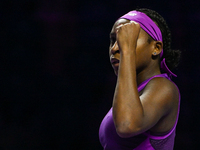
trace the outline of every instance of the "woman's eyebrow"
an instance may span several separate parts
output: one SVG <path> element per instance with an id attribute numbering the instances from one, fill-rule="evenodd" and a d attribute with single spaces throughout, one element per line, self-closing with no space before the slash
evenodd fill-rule
<path id="1" fill-rule="evenodd" d="M 110 35 L 110 37 L 112 37 L 116 35 L 114 32 L 111 32 Z"/>

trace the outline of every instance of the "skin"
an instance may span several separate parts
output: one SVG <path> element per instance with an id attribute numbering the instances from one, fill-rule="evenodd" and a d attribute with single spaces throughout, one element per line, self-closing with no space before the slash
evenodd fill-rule
<path id="1" fill-rule="evenodd" d="M 178 108 L 179 98 L 179 93 L 177 88 L 172 82 L 165 78 L 159 77 L 152 79 L 142 91 L 138 94 L 137 86 L 144 81 L 149 78 L 155 75 L 160 74 L 159 58 L 159 54 L 162 50 L 163 44 L 161 41 L 154 41 L 148 42 L 149 36 L 143 29 L 141 29 L 139 24 L 135 22 L 131 22 L 125 19 L 120 19 L 116 21 L 111 31 L 110 36 L 111 41 L 109 51 L 112 66 L 117 77 L 117 82 L 114 95 L 113 102 L 113 117 L 116 130 L 119 136 L 123 138 L 126 138 L 138 135 L 148 130 L 153 134 L 157 135 L 165 133 L 169 131 L 174 125 L 176 120 Z"/>

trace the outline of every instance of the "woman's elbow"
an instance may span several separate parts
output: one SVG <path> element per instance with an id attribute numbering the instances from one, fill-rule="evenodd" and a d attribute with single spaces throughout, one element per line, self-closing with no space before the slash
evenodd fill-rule
<path id="1" fill-rule="evenodd" d="M 134 126 L 130 127 L 132 126 L 122 126 L 120 127 L 119 125 L 117 128 L 116 126 L 116 131 L 118 135 L 122 138 L 127 138 L 135 136 L 141 133 L 141 128 L 137 127 L 132 127 Z"/>

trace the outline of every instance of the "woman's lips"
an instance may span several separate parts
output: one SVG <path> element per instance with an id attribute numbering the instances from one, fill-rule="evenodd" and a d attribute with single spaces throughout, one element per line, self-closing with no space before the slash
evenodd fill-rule
<path id="1" fill-rule="evenodd" d="M 116 67 L 119 66 L 119 60 L 115 58 L 111 58 L 111 60 L 110 60 L 112 65 Z"/>
<path id="2" fill-rule="evenodd" d="M 119 63 L 119 60 L 115 58 L 111 58 L 111 64 L 114 64 Z"/>

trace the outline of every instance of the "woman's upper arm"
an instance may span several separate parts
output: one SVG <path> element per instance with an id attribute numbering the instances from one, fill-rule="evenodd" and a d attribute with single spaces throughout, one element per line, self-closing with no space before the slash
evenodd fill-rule
<path id="1" fill-rule="evenodd" d="M 163 117 L 169 114 L 172 110 L 175 102 L 177 98 L 178 90 L 174 84 L 168 80 L 164 78 L 154 78 L 149 82 L 143 91 L 142 95 L 140 97 L 141 102 L 143 107 L 144 115 L 143 122 L 140 129 L 141 131 L 139 132 L 143 132 L 150 129 L 154 126 L 155 126 L 158 121 Z"/>

